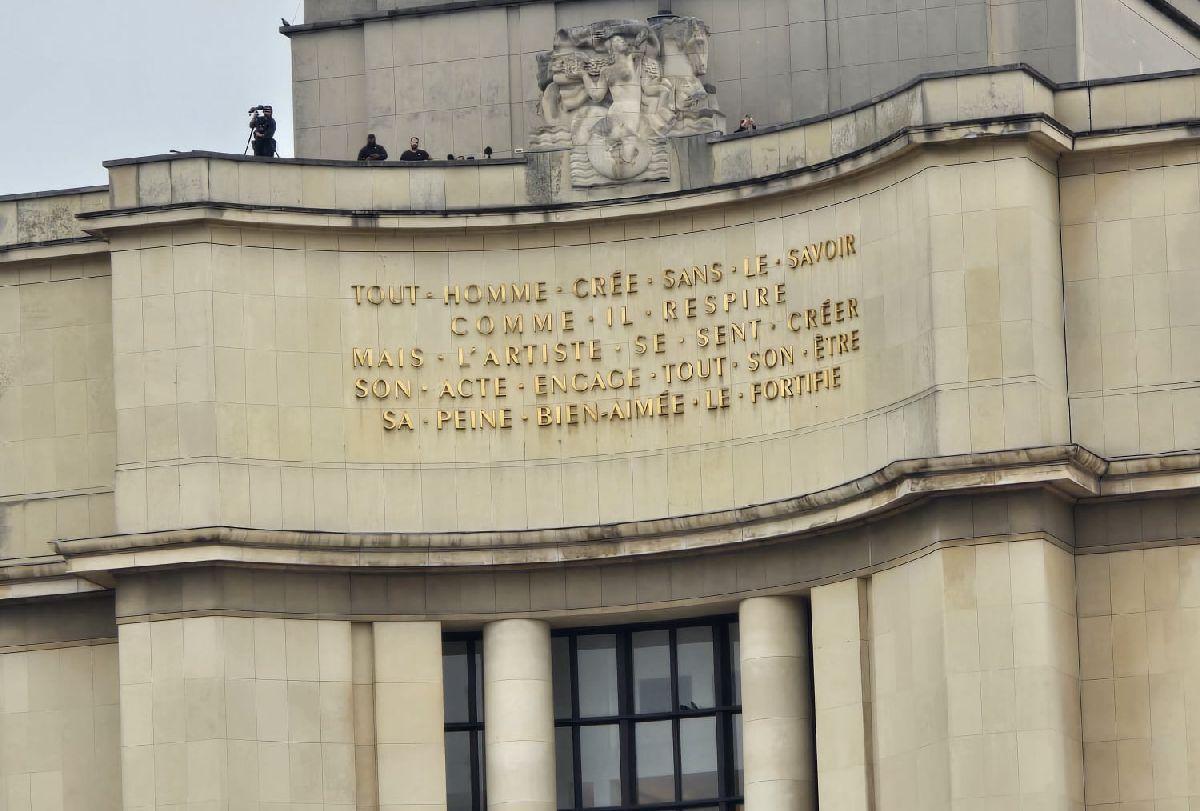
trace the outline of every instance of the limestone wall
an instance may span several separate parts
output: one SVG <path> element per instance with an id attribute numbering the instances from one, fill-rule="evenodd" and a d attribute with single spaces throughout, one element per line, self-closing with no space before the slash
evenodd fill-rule
<path id="1" fill-rule="evenodd" d="M 436 159 L 451 154 L 480 156 L 489 144 L 499 157 L 525 145 L 540 96 L 534 54 L 550 49 L 556 29 L 612 18 L 644 19 L 660 11 L 655 0 L 586 0 L 579 2 L 482 3 L 452 11 L 421 14 L 423 2 L 307 3 L 305 20 L 319 22 L 368 15 L 359 25 L 292 33 L 296 156 L 352 160 L 370 130 L 397 157 L 414 134 Z M 1022 3 L 888 4 L 766 1 L 674 0 L 673 13 L 703 19 L 711 30 L 708 82 L 716 87 L 718 100 L 732 123 L 747 112 L 761 125 L 791 122 L 858 104 L 895 89 L 920 74 L 1025 61 L 1059 82 L 1077 79 L 1075 3 L 1070 0 L 1036 0 Z"/>
<path id="2" fill-rule="evenodd" d="M 4 798 L 3 807 L 12 811 L 35 811 L 39 809 L 60 809 L 64 811 L 117 811 L 121 809 L 122 763 L 120 752 L 120 723 L 117 644 L 111 643 L 0 652 L 0 780 Z"/>
<path id="3" fill-rule="evenodd" d="M 127 811 L 178 806 L 223 807 L 233 803 L 259 808 L 302 804 L 319 810 L 356 808 L 355 696 L 350 623 L 263 618 L 201 617 L 129 624 L 120 627 L 121 750 L 125 776 L 124 807 Z"/>
<path id="4" fill-rule="evenodd" d="M 1077 561 L 1080 658 L 1087 809 L 1102 809 L 1124 804 L 1146 803 L 1163 807 L 1196 801 L 1200 794 L 1195 707 L 1198 670 L 1197 627 L 1200 607 L 1200 547 L 1185 545 L 1078 556 Z M 1190 532 L 1195 533 L 1194 506 Z"/>
<path id="5" fill-rule="evenodd" d="M 1080 6 L 1079 29 L 1082 35 L 1080 80 L 1194 68 L 1200 61 L 1200 44 L 1193 33 L 1185 29 L 1146 2 L 1134 0 L 1090 0 Z M 1183 6 L 1184 11 L 1194 13 L 1196 5 L 1174 3 Z"/>
<path id="6" fill-rule="evenodd" d="M 108 198 L 107 189 L 103 187 L 90 187 L 66 191 L 0 196 L 0 252 L 15 246 L 87 238 L 75 218 L 78 213 L 104 208 Z"/>
<path id="7" fill-rule="evenodd" d="M 927 546 L 891 567 L 815 586 L 810 593 L 818 779 L 821 807 L 923 809 L 978 805 L 1103 809 L 1124 804 L 1176 805 L 1196 798 L 1191 705 L 1195 674 L 1196 547 L 1177 542 L 1196 534 L 1195 498 L 1125 507 L 1090 505 L 1080 508 L 1082 555 L 1062 549 L 1071 529 L 1036 520 L 1029 501 L 966 499 L 935 523 L 954 544 Z M 124 599 L 137 601 L 147 585 L 176 597 L 174 606 L 150 602 L 120 626 L 120 644 L 13 649 L 0 653 L 0 718 L 4 732 L 0 769 L 9 808 L 135 809 L 236 801 L 266 806 L 303 799 L 315 808 L 373 807 L 375 797 L 409 808 L 436 803 L 441 791 L 436 778 L 441 734 L 440 623 L 300 619 L 303 615 L 348 616 L 347 612 L 417 618 L 427 609 L 313 599 L 312 594 L 345 596 L 345 576 L 326 572 L 284 588 L 279 581 L 304 576 L 268 572 L 237 587 L 243 596 L 288 595 L 289 620 L 277 617 L 284 605 L 236 603 L 229 592 L 215 602 L 190 569 L 190 585 L 149 573 Z M 1102 553 L 1093 541 L 1096 526 L 1129 523 L 1136 514 L 1142 538 L 1174 539 L 1169 546 Z M 709 614 L 765 585 L 738 562 L 733 578 L 689 611 Z M 599 623 L 619 600 L 605 599 L 571 618 L 560 605 L 537 610 L 556 624 Z M 479 593 L 456 577 L 426 589 L 402 578 L 374 591 L 406 599 L 413 591 Z M 531 607 L 495 604 L 475 616 L 473 624 Z M 668 616 L 648 600 L 621 620 Z M 701 580 L 666 562 L 657 580 Z M 231 609 L 247 616 L 184 616 Z M 915 526 L 894 528 L 909 540 L 920 535 Z M 27 616 L 52 617 L 46 602 Z M 839 549 L 864 539 L 847 535 Z M 42 637 L 32 631 L 7 643 Z"/>
<path id="8" fill-rule="evenodd" d="M 113 394 L 111 291 L 108 257 L 103 254 L 61 255 L 56 258 L 5 262 L 0 252 L 0 558 L 34 557 L 52 552 L 48 542 L 57 538 L 90 536 L 112 532 L 116 429 Z"/>
<path id="9" fill-rule="evenodd" d="M 1063 246 L 1072 421 L 1075 440 L 1103 455 L 1114 457 L 1200 447 L 1200 360 L 1195 348 L 1200 334 L 1200 240 L 1200 170 L 1195 147 L 1170 147 L 1092 157 L 1073 157 L 1062 162 Z"/>
<path id="10" fill-rule="evenodd" d="M 670 183 L 588 191 L 569 188 L 552 158 L 414 167 L 255 160 L 201 153 L 113 162 L 107 194 L 0 200 L 0 809 L 437 808 L 443 803 L 442 633 L 489 628 L 484 670 L 547 710 L 548 630 L 742 613 L 741 659 L 769 663 L 742 676 L 759 697 L 808 666 L 806 615 L 810 610 L 813 689 L 785 691 L 787 709 L 746 702 L 747 803 L 769 805 L 793 786 L 836 809 L 1177 809 L 1197 799 L 1195 700 L 1200 516 L 1195 452 L 1199 446 L 1200 161 L 1191 139 L 1200 82 L 1193 74 L 1053 89 L 1025 72 L 1005 71 L 926 80 L 862 109 L 744 138 L 679 140 Z M 493 756 L 525 728 L 489 698 Z M 554 764 L 542 745 L 524 780 L 547 794 Z M 503 674 L 503 661 L 539 662 L 535 679 Z M 548 743 L 549 711 L 533 734 Z"/>
<path id="11" fill-rule="evenodd" d="M 528 153 L 520 159 L 448 163 L 440 160 L 422 164 L 336 162 L 332 161 L 265 162 L 203 152 L 145 160 L 111 161 L 110 205 L 121 208 L 204 201 L 356 211 L 361 217 L 392 212 L 472 212 L 484 209 L 579 204 L 688 191 L 712 191 L 713 187 L 752 182 L 839 162 L 806 182 L 839 176 L 915 143 L 943 138 L 925 135 L 921 130 L 963 120 L 1021 118 L 1020 125 L 992 124 L 987 127 L 995 135 L 1013 126 L 1034 130 L 1037 115 L 1056 116 L 1073 129 L 1086 130 L 1104 120 L 1099 109 L 1094 112 L 1089 88 L 1054 93 L 1040 78 L 1015 69 L 925 80 L 857 110 L 735 139 L 684 138 L 670 140 L 671 177 L 665 181 L 642 181 L 598 189 L 572 187 L 568 152 Z M 1140 108 L 1130 112 L 1129 123 L 1159 123 L 1159 111 Z M 1120 108 L 1123 124 L 1126 116 L 1123 95 Z"/>
<path id="12" fill-rule="evenodd" d="M 1072 556 L 1046 538 L 940 550 L 873 576 L 860 587 L 851 581 L 816 588 L 812 594 L 819 778 L 822 804 L 838 808 L 944 809 L 992 804 L 1062 809 L 1078 807 L 1083 790 Z"/>
<path id="13" fill-rule="evenodd" d="M 118 525 L 123 532 L 215 525 L 348 531 L 449 531 L 549 528 L 712 512 L 817 491 L 869 473 L 898 460 L 1066 442 L 1054 176 L 1036 150 L 987 147 L 908 160 L 839 188 L 669 217 L 647 216 L 583 226 L 504 228 L 479 233 L 379 233 L 341 236 L 197 225 L 112 238 L 118 455 Z M 489 284 L 508 295 L 515 285 L 541 302 L 470 303 Z M 474 411 L 507 409 L 509 425 L 472 424 Z M 803 249 L 818 243 L 844 255 L 801 265 Z M 680 286 L 679 268 L 714 268 L 725 270 Z M 520 348 L 545 344 L 570 346 L 568 358 Z M 654 400 L 649 417 L 613 403 Z M 777 380 L 799 374 L 820 374 L 790 390 Z M 503 378 L 504 393 L 473 381 Z M 606 419 L 589 418 L 584 406 L 608 409 Z M 636 275 L 635 290 L 610 288 Z"/>
<path id="14" fill-rule="evenodd" d="M 872 578 L 873 656 L 878 798 L 888 807 L 951 808 L 965 801 L 1004 797 L 1013 804 L 1035 803 L 1047 808 L 1070 808 L 1081 799 L 1081 774 L 1071 555 L 1046 541 L 1030 541 L 947 551 Z"/>
<path id="15" fill-rule="evenodd" d="M 1054 163 L 1057 129 L 1029 122 L 1051 114 L 1095 144 L 1113 127 L 1150 126 L 1195 116 L 1196 76 L 1050 90 L 1030 75 L 1002 72 L 931 80 L 860 111 L 750 138 L 699 144 L 677 155 L 679 175 L 665 195 L 612 205 L 562 186 L 535 203 L 528 195 L 554 168 L 527 162 L 411 168 L 249 161 L 202 154 L 114 163 L 108 212 L 85 213 L 80 225 L 107 235 L 116 278 L 99 259 L 36 257 L 29 246 L 8 252 L 8 354 L 22 379 L 0 402 L 20 418 L 5 421 L 8 479 L 8 557 L 44 553 L 48 539 L 195 526 L 433 532 L 546 529 L 710 513 L 810 494 L 871 474 L 894 461 L 1077 442 L 1109 457 L 1195 448 L 1195 378 L 1188 354 L 1192 209 L 1200 209 L 1193 149 L 1183 146 L 1077 153 Z M 1024 140 L 983 139 L 919 148 L 899 137 L 907 123 L 980 116 L 1022 116 Z M 583 340 L 580 359 L 506 357 L 510 347 L 567 345 Z M 106 366 L 109 295 L 116 313 L 115 387 Z M 121 493 L 117 524 L 109 493 L 114 466 Z M 1068 432 L 1065 391 L 1069 368 L 1074 429 Z M 831 258 L 800 264 L 803 255 L 828 246 Z M 472 303 L 470 295 L 544 299 Z M 721 359 L 721 371 L 700 379 L 700 366 Z M 1067 281 L 1064 325 L 1059 242 Z M 588 416 L 623 400 L 605 421 Z M 634 400 L 661 417 L 632 414 Z M 704 192 L 706 177 L 732 185 Z"/>

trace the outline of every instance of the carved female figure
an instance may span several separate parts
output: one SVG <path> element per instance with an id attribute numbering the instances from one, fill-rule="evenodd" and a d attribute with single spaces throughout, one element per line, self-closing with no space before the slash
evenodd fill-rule
<path id="1" fill-rule="evenodd" d="M 598 60 L 589 61 L 582 77 L 587 93 L 593 102 L 600 104 L 611 98 L 602 123 L 596 120 L 582 133 L 584 142 L 597 131 L 604 137 L 608 153 L 616 163 L 631 165 L 639 163 L 639 154 L 646 151 L 646 139 L 653 136 L 662 124 L 661 117 L 649 115 L 651 106 L 657 111 L 659 98 L 670 92 L 670 85 L 658 75 L 657 64 L 642 51 L 650 44 L 644 31 L 633 46 L 625 35 L 617 32 L 603 42 L 608 64 Z"/>
<path id="2" fill-rule="evenodd" d="M 572 179 L 578 186 L 599 185 L 613 180 L 621 182 L 639 177 L 664 180 L 671 170 L 665 137 L 715 130 L 714 116 L 720 117 L 710 100 L 710 90 L 696 77 L 706 69 L 707 30 L 700 21 L 681 20 L 664 31 L 638 20 L 609 20 L 557 31 L 552 50 L 538 55 L 539 120 L 530 133 L 530 145 L 537 149 L 570 148 Z M 661 53 L 668 35 L 672 38 L 667 54 Z"/>

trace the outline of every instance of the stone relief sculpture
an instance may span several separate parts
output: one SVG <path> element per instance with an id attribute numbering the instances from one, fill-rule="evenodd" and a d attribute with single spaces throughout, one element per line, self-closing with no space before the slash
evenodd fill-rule
<path id="1" fill-rule="evenodd" d="M 668 16 L 646 23 L 633 20 L 610 20 L 557 31 L 552 50 L 538 54 L 539 120 L 529 138 L 533 149 L 571 149 L 571 180 L 576 187 L 608 185 L 637 180 L 666 180 L 671 168 L 665 138 L 724 130 L 724 117 L 717 109 L 714 89 L 700 80 L 707 71 L 708 29 L 700 19 Z"/>

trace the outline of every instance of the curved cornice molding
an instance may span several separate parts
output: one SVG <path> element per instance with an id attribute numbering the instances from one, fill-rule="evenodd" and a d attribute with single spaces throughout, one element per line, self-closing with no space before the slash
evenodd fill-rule
<path id="1" fill-rule="evenodd" d="M 885 139 L 855 152 L 815 164 L 752 178 L 709 184 L 700 190 L 685 189 L 605 200 L 502 206 L 455 207 L 448 204 L 444 209 L 348 209 L 216 201 L 178 202 L 95 211 L 79 215 L 86 231 L 103 236 L 121 229 L 177 224 L 199 220 L 230 225 L 254 225 L 289 228 L 333 228 L 423 232 L 434 230 L 489 229 L 568 225 L 649 216 L 673 215 L 710 207 L 743 203 L 768 196 L 806 190 L 873 169 L 920 146 L 963 142 L 967 139 L 1030 137 L 1047 149 L 1066 150 L 1072 136 L 1050 117 L 1038 114 L 997 120 L 964 121 L 938 125 L 906 127 Z"/>
<path id="2" fill-rule="evenodd" d="M 1082 152 L 1193 140 L 1200 136 L 1200 118 L 1173 119 L 1167 110 L 1193 108 L 1200 69 L 1057 85 L 1027 65 L 1009 65 L 924 75 L 867 102 L 810 119 L 762 128 L 754 134 L 695 136 L 677 143 L 677 160 L 688 165 L 686 175 L 665 189 L 654 183 L 610 188 L 611 197 L 544 192 L 535 175 L 552 171 L 553 153 L 529 153 L 522 159 L 363 165 L 352 161 L 262 159 L 202 151 L 108 161 L 110 185 L 0 198 L 0 205 L 69 205 L 71 198 L 97 198 L 74 211 L 81 233 L 53 234 L 54 239 L 32 239 L 0 229 L 0 262 L 105 250 L 96 240 L 120 229 L 201 221 L 278 227 L 413 230 L 540 226 L 646 215 L 666 215 L 812 188 L 872 169 L 919 147 L 1023 137 L 1052 152 Z M 1125 104 L 1125 86 L 1150 84 L 1164 103 L 1131 109 Z M 1191 106 L 1167 104 L 1175 95 Z"/>
<path id="3" fill-rule="evenodd" d="M 522 567 L 685 553 L 750 544 L 840 529 L 938 495 L 1015 488 L 1045 488 L 1072 499 L 1099 495 L 1108 462 L 1079 446 L 1065 445 L 895 462 L 872 474 L 820 492 L 745 508 L 649 521 L 522 531 L 459 533 L 340 533 L 210 527 L 60 541 L 55 545 L 67 562 L 66 571 L 77 575 L 161 566 L 217 563 L 302 566 L 325 568 L 466 569 L 496 566 Z"/>

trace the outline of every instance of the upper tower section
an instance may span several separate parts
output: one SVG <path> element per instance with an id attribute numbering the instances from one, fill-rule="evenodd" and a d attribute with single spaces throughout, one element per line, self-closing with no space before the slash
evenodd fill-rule
<path id="1" fill-rule="evenodd" d="M 556 47 L 563 32 L 588 31 L 598 22 L 618 18 L 653 28 L 668 15 L 699 20 L 707 32 L 707 63 L 701 79 L 732 123 L 750 113 L 760 126 L 795 121 L 856 105 L 894 89 L 922 74 L 1022 62 L 1058 82 L 1193 68 L 1200 63 L 1198 27 L 1185 6 L 1163 0 L 961 0 L 935 3 L 915 0 L 569 0 L 483 0 L 450 3 L 442 0 L 305 0 L 305 23 L 283 29 L 292 40 L 297 157 L 352 159 L 371 131 L 389 148 L 400 148 L 415 134 L 434 157 L 482 155 L 488 145 L 499 158 L 535 144 L 543 119 L 547 64 L 537 56 Z M 570 43 L 575 50 L 589 51 L 593 43 Z"/>

